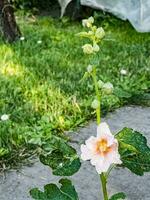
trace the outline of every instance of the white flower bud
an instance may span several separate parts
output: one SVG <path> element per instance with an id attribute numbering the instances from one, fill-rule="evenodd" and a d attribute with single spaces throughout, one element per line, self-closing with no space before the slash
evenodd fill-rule
<path id="1" fill-rule="evenodd" d="M 87 23 L 87 20 L 85 19 L 81 21 L 83 22 L 82 23 L 83 27 L 86 27 Z"/>
<path id="2" fill-rule="evenodd" d="M 105 35 L 105 33 L 104 29 L 101 27 L 97 29 L 95 35 L 98 39 L 102 39 Z"/>
<path id="3" fill-rule="evenodd" d="M 92 65 L 88 65 L 87 69 L 88 73 L 91 73 L 93 70 L 93 66 Z"/>
<path id="4" fill-rule="evenodd" d="M 94 18 L 92 16 L 88 18 L 88 22 L 92 24 L 94 23 Z"/>
<path id="5" fill-rule="evenodd" d="M 84 44 L 86 45 L 82 46 L 83 52 L 86 54 L 92 54 L 93 52 L 93 46 L 90 44 Z"/>
<path id="6" fill-rule="evenodd" d="M 127 75 L 127 71 L 125 69 L 121 69 L 120 74 L 123 75 Z"/>
<path id="7" fill-rule="evenodd" d="M 111 94 L 112 94 L 113 90 L 113 85 L 109 82 L 106 83 L 105 82 L 102 88 L 103 92 L 108 95 Z"/>
<path id="8" fill-rule="evenodd" d="M 96 52 L 98 52 L 100 49 L 98 44 L 97 46 L 96 42 L 93 46 L 93 50 Z"/>
<path id="9" fill-rule="evenodd" d="M 100 102 L 96 99 L 94 99 L 91 105 L 92 108 L 96 109 L 100 106 Z"/>
<path id="10" fill-rule="evenodd" d="M 82 20 L 82 23 L 83 27 L 89 27 L 87 28 L 91 27 L 94 22 L 94 18 L 92 17 L 90 17 L 87 19 Z"/>
<path id="11" fill-rule="evenodd" d="M 100 80 L 99 79 L 98 84 L 99 89 L 102 89 L 103 88 L 104 82 Z"/>
<path id="12" fill-rule="evenodd" d="M 95 33 L 97 29 L 97 26 L 92 26 L 92 31 Z"/>
<path id="13" fill-rule="evenodd" d="M 3 121 L 7 121 L 9 119 L 9 115 L 5 114 L 4 113 L 1 117 L 2 122 Z"/>

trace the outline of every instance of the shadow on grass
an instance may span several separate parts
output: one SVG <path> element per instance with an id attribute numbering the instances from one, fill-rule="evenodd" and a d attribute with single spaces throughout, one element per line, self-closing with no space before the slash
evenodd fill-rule
<path id="1" fill-rule="evenodd" d="M 34 20 L 28 19 L 26 21 L 21 16 L 19 20 L 22 31 L 26 40 L 17 42 L 13 45 L 0 43 L 0 108 L 2 113 L 10 114 L 12 123 L 9 133 L 14 134 L 13 144 L 10 137 L 10 143 L 9 151 L 21 145 L 27 145 L 25 140 L 24 135 L 37 135 L 41 133 L 46 136 L 52 132 L 58 134 L 76 127 L 93 116 L 93 112 L 90 106 L 93 99 L 93 93 L 94 89 L 91 85 L 91 80 L 86 80 L 80 83 L 82 77 L 89 62 L 83 54 L 81 47 L 83 42 L 74 35 L 83 30 L 80 24 L 76 22 L 71 24 L 69 21 L 60 21 L 47 17 L 38 18 Z M 131 98 L 129 99 L 125 94 L 135 95 L 140 93 L 149 92 L 149 68 L 150 60 L 148 56 L 149 47 L 147 43 L 150 39 L 149 34 L 141 34 L 136 32 L 126 23 L 117 27 L 112 24 L 107 24 L 105 21 L 104 26 L 106 30 L 106 39 L 101 45 L 101 50 L 96 61 L 98 64 L 98 78 L 104 81 L 109 81 L 113 83 L 115 88 L 119 89 L 124 92 L 118 95 L 112 95 L 103 98 L 102 105 L 103 111 L 109 111 L 126 103 L 132 103 Z M 128 74 L 125 76 L 120 75 L 120 69 L 126 69 Z M 1 135 L 6 135 L 5 125 L 4 123 Z M 8 148 L 9 145 L 5 144 L 0 146 Z M 14 135 L 15 130 L 20 130 Z M 23 136 L 20 140 L 18 135 Z"/>

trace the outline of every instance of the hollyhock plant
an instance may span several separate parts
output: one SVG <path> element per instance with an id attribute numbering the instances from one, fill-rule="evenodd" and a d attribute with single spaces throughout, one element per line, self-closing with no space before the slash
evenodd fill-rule
<path id="1" fill-rule="evenodd" d="M 87 140 L 85 142 L 85 146 L 83 143 L 81 146 L 81 156 L 82 160 L 90 160 L 91 164 L 95 166 L 97 172 L 100 174 L 103 172 L 107 172 L 109 168 L 112 164 L 120 164 L 123 162 L 120 160 L 120 156 L 118 150 L 118 141 L 114 137 L 110 131 L 110 130 L 107 124 L 104 122 L 105 123 L 100 123 L 100 124 L 97 128 L 97 137 L 92 136 Z"/>
<path id="2" fill-rule="evenodd" d="M 83 26 L 89 30 L 78 34 L 78 36 L 83 38 L 87 38 L 91 41 L 91 45 L 93 48 L 93 52 L 88 52 L 83 49 L 83 53 L 91 58 L 90 61 L 89 66 L 93 66 L 88 71 L 89 67 L 87 68 L 87 72 L 85 73 L 84 78 L 88 77 L 92 78 L 95 89 L 96 98 L 92 101 L 91 106 L 95 110 L 97 118 L 97 136 L 92 136 L 88 139 L 81 146 L 81 160 L 85 161 L 89 160 L 90 162 L 95 168 L 100 177 L 102 188 L 104 200 L 110 200 L 125 199 L 125 193 L 118 193 L 114 195 L 110 198 L 107 191 L 107 180 L 109 176 L 110 171 L 117 165 L 126 167 L 134 173 L 138 175 L 143 175 L 145 172 L 150 171 L 150 157 L 148 159 L 144 159 L 144 164 L 143 161 L 144 155 L 143 155 L 141 146 L 142 144 L 146 146 L 147 151 L 148 152 L 144 154 L 150 155 L 150 148 L 147 145 L 146 139 L 139 133 L 129 128 L 125 128 L 117 134 L 113 135 L 110 130 L 108 126 L 105 122 L 101 123 L 101 100 L 103 97 L 103 95 L 111 95 L 114 90 L 113 84 L 109 82 L 104 82 L 101 80 L 97 80 L 97 66 L 92 64 L 95 63 L 94 59 L 92 63 L 92 60 L 94 55 L 99 52 L 102 40 L 105 36 L 105 32 L 102 27 L 96 27 L 94 24 L 94 19 L 91 24 L 90 22 L 90 26 L 85 26 L 85 20 Z M 121 70 L 121 75 L 127 75 L 127 70 Z M 141 164 L 141 168 L 139 170 L 139 163 Z M 144 143 L 141 141 L 145 141 Z"/>
<path id="3" fill-rule="evenodd" d="M 100 178 L 103 195 L 103 200 L 121 200 L 126 198 L 125 194 L 121 192 L 113 195 L 110 198 L 107 189 L 107 183 L 111 170 L 116 166 L 125 167 L 135 174 L 141 176 L 150 171 L 150 148 L 148 147 L 146 138 L 141 133 L 129 128 L 124 128 L 118 133 L 114 135 L 111 132 L 107 123 L 105 122 L 101 122 L 101 101 L 104 95 L 111 95 L 115 91 L 113 84 L 97 78 L 97 67 L 95 64 L 95 55 L 100 52 L 100 45 L 105 35 L 105 32 L 102 27 L 96 27 L 94 24 L 94 18 L 91 17 L 82 21 L 82 25 L 89 31 L 82 32 L 77 35 L 83 38 L 89 39 L 90 42 L 82 46 L 82 49 L 84 56 L 88 56 L 89 63 L 86 71 L 82 79 L 88 78 L 92 79 L 95 92 L 91 106 L 94 110 L 97 120 L 97 134 L 96 134 L 85 141 L 85 144 L 81 144 L 81 159 L 84 161 L 89 161 L 95 168 Z M 41 146 L 42 152 L 40 156 L 40 161 L 45 165 L 49 165 L 54 175 L 61 176 L 71 176 L 79 170 L 81 165 L 79 157 L 76 152 L 76 150 L 69 145 L 66 141 L 52 134 L 45 144 Z M 79 200 L 77 193 L 70 180 L 64 179 L 59 180 L 59 187 L 55 184 L 49 184 L 45 186 L 43 192 L 36 188 L 31 190 L 30 193 L 33 198 L 37 200 Z M 122 76 L 127 74 L 126 70 L 122 70 L 121 72 Z"/>
<path id="4" fill-rule="evenodd" d="M 108 176 L 105 174 L 108 174 L 115 165 L 122 164 L 122 163 L 118 149 L 118 142 L 116 138 L 112 134 L 107 124 L 105 123 L 101 123 L 101 99 L 103 94 L 107 95 L 111 95 L 113 91 L 113 87 L 112 83 L 108 82 L 104 82 L 100 80 L 98 82 L 97 77 L 97 71 L 96 66 L 91 63 L 88 66 L 92 66 L 89 71 L 87 66 L 87 72 L 85 73 L 84 77 L 90 77 L 92 78 L 95 89 L 96 99 L 92 102 L 91 107 L 96 110 L 97 122 L 97 135 L 96 137 L 92 136 L 81 145 L 81 159 L 85 161 L 90 159 L 90 163 L 94 166 L 95 166 L 97 172 L 100 176 L 100 180 L 101 180 L 104 199 L 104 200 L 108 200 L 108 196 L 106 184 L 107 184 L 107 180 Z M 87 32 L 82 32 L 78 34 L 78 36 L 88 38 L 93 43 L 91 44 L 86 45 L 82 46 L 83 52 L 86 55 L 90 56 L 95 54 L 99 52 L 100 48 L 100 43 L 104 37 L 105 33 L 102 27 L 98 27 L 98 29 L 94 24 L 93 26 L 94 21 L 91 22 L 89 26 L 85 26 L 85 22 L 84 20 L 83 25 L 83 26 L 88 28 L 91 30 Z"/>

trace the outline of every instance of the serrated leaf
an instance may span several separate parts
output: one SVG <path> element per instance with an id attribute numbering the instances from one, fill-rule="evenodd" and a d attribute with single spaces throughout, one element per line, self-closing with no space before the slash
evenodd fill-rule
<path id="1" fill-rule="evenodd" d="M 144 174 L 144 172 L 149 172 L 150 170 L 150 149 L 147 145 L 147 141 L 145 137 L 140 133 L 129 128 L 125 128 L 119 132 L 116 136 L 117 139 L 119 143 L 119 152 L 121 156 L 121 160 L 122 160 L 124 166 L 128 168 L 130 170 L 137 175 L 141 175 L 140 176 Z"/>
<path id="2" fill-rule="evenodd" d="M 126 198 L 126 195 L 122 192 L 115 194 L 108 200 L 122 200 Z"/>
<path id="3" fill-rule="evenodd" d="M 36 200 L 78 200 L 78 196 L 73 185 L 72 184 L 70 180 L 66 179 L 62 179 L 58 182 L 61 184 L 60 190 L 55 184 L 49 184 L 45 186 L 44 187 L 44 192 L 41 191 L 37 188 L 32 189 L 30 192 L 31 197 Z"/>
<path id="4" fill-rule="evenodd" d="M 69 145 L 61 138 L 60 138 L 53 136 L 49 142 L 48 142 L 44 145 L 41 147 L 47 152 L 41 155 L 40 156 L 40 161 L 45 165 L 47 165 L 51 167 L 54 175 L 63 176 L 70 176 L 77 172 L 79 169 L 81 165 L 80 160 L 76 152 L 76 150 Z"/>

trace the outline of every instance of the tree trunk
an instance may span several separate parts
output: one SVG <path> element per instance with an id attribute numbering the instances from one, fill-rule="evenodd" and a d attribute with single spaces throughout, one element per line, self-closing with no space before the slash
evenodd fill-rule
<path id="1" fill-rule="evenodd" d="M 12 5 L 11 5 L 9 0 L 0 0 L 0 18 L 1 28 L 1 32 L 4 37 L 8 42 L 12 42 L 17 40 L 21 35 L 21 33 L 15 19 L 14 10 Z"/>

